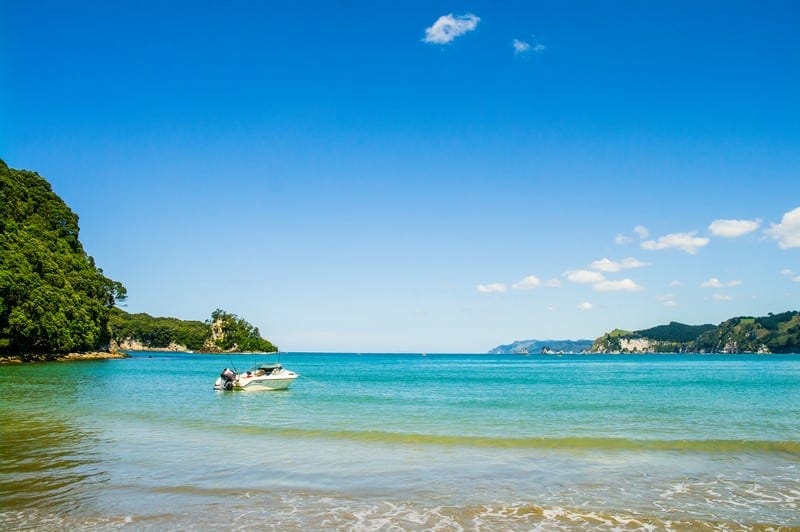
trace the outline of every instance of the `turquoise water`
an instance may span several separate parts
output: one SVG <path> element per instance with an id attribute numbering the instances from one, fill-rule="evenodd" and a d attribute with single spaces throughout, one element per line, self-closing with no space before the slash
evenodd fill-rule
<path id="1" fill-rule="evenodd" d="M 560 356 L 281 354 L 281 363 L 302 375 L 288 392 L 214 392 L 212 383 L 225 365 L 242 369 L 276 357 L 141 353 L 127 360 L 0 366 L 0 528 L 261 529 L 524 529 L 750 528 L 773 525 L 800 528 L 800 355 L 744 355 Z"/>

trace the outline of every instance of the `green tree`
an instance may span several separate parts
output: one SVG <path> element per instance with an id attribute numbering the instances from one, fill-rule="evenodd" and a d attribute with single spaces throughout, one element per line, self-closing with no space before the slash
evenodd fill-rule
<path id="1" fill-rule="evenodd" d="M 109 311 L 116 301 L 125 300 L 126 292 L 122 284 L 106 277 L 83 248 L 79 240 L 78 216 L 55 194 L 46 180 L 34 172 L 11 169 L 0 159 L 0 352 L 20 355 L 33 354 L 54 354 L 97 349 L 109 341 L 108 325 Z"/>

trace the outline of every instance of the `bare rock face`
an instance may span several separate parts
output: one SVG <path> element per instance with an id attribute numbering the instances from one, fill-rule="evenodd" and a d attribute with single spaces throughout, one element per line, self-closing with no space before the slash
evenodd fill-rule
<path id="1" fill-rule="evenodd" d="M 172 341 L 167 347 L 152 347 L 136 339 L 130 338 L 126 338 L 118 344 L 118 349 L 124 351 L 154 351 L 177 352 L 184 352 L 189 351 L 187 347 Z"/>

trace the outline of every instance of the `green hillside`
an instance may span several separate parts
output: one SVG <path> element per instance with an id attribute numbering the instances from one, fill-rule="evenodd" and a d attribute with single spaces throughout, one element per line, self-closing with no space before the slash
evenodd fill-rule
<path id="1" fill-rule="evenodd" d="M 190 350 L 207 352 L 240 351 L 273 352 L 279 350 L 272 343 L 261 337 L 259 330 L 245 320 L 234 314 L 218 309 L 213 312 L 210 319 L 205 322 L 179 319 L 168 317 L 154 317 L 145 313 L 131 314 L 115 307 L 111 312 L 109 324 L 112 338 L 119 346 L 134 342 L 144 348 L 164 349 L 172 345 L 177 345 Z"/>
<path id="2" fill-rule="evenodd" d="M 800 311 L 788 311 L 778 314 L 771 314 L 761 317 L 737 317 L 729 319 L 716 326 L 708 324 L 695 326 L 672 322 L 666 325 L 631 332 L 617 329 L 603 335 L 594 342 L 591 351 L 598 352 L 718 352 L 731 353 L 748 352 L 795 353 L 800 352 Z"/>
<path id="3" fill-rule="evenodd" d="M 11 354 L 23 357 L 31 354 L 55 356 L 59 354 L 96 350 L 109 341 L 108 325 L 109 311 L 115 302 L 125 298 L 126 292 L 122 284 L 106 277 L 83 248 L 79 239 L 78 216 L 53 192 L 49 183 L 35 172 L 11 169 L 0 159 L 0 281 L 0 354 Z"/>

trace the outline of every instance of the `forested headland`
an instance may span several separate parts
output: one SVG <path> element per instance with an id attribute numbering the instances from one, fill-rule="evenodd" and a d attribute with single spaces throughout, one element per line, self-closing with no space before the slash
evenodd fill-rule
<path id="1" fill-rule="evenodd" d="M 239 351 L 246 352 L 273 352 L 279 350 L 270 342 L 262 338 L 258 329 L 240 317 L 220 309 L 213 311 L 210 319 L 205 321 L 185 320 L 169 317 L 154 317 L 144 313 L 130 314 L 118 308 L 111 308 L 109 324 L 113 341 L 124 349 L 135 350 L 158 349 L 189 350 L 207 352 Z"/>
<path id="2" fill-rule="evenodd" d="M 234 314 L 217 309 L 206 322 L 180 320 L 173 318 L 154 318 L 146 314 L 129 314 L 114 306 L 126 299 L 126 289 L 121 282 L 108 278 L 84 249 L 79 238 L 79 218 L 53 190 L 47 180 L 35 172 L 10 168 L 0 158 L 0 357 L 24 360 L 56 359 L 70 353 L 84 353 L 108 350 L 114 343 L 130 338 L 152 347 L 166 347 L 171 343 L 185 345 L 188 349 L 260 351 L 276 351 L 275 346 L 261 337 L 258 329 Z"/>

